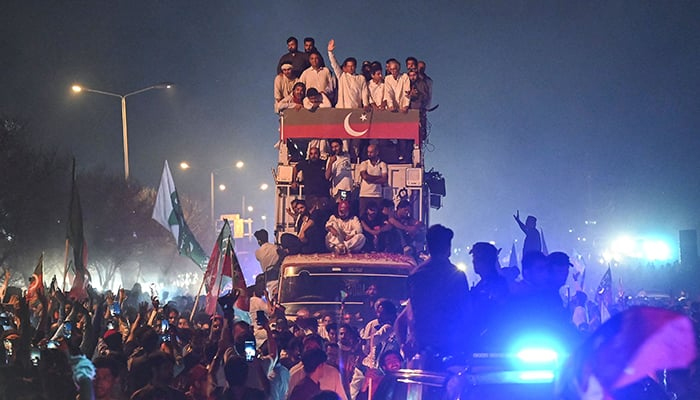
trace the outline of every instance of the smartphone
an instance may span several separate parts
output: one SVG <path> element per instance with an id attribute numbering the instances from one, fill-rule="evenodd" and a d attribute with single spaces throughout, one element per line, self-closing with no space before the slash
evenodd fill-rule
<path id="1" fill-rule="evenodd" d="M 108 321 L 106 325 L 107 329 L 107 330 L 111 330 L 115 329 L 114 323 L 112 321 Z"/>
<path id="2" fill-rule="evenodd" d="M 169 323 L 167 319 L 162 319 L 161 322 L 161 333 L 165 334 L 166 333 L 168 332 L 169 328 Z"/>
<path id="3" fill-rule="evenodd" d="M 69 339 L 71 338 L 72 332 L 72 322 L 70 321 L 65 321 L 63 327 L 63 334 L 64 338 Z"/>
<path id="4" fill-rule="evenodd" d="M 164 333 L 160 335 L 161 342 L 170 342 L 171 340 L 171 335 L 168 333 Z"/>
<path id="5" fill-rule="evenodd" d="M 110 309 L 110 312 L 112 316 L 118 316 L 121 314 L 121 310 L 120 306 L 118 302 L 113 302 Z"/>
<path id="6" fill-rule="evenodd" d="M 55 341 L 51 340 L 49 340 L 48 342 L 47 340 L 46 347 L 48 349 L 58 349 L 59 347 L 59 343 Z"/>
<path id="7" fill-rule="evenodd" d="M 245 341 L 245 357 L 246 361 L 253 361 L 256 355 L 255 341 Z"/>
<path id="8" fill-rule="evenodd" d="M 269 321 L 266 315 L 264 310 L 258 310 L 256 313 L 256 317 L 257 323 L 258 325 L 263 326 Z"/>
<path id="9" fill-rule="evenodd" d="M 30 348 L 30 359 L 32 366 L 37 367 L 39 366 L 39 363 L 41 359 L 41 350 L 35 347 Z"/>

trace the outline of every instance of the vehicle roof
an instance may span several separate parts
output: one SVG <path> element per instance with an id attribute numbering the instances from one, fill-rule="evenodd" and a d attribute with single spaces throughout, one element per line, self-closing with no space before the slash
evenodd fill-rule
<path id="1" fill-rule="evenodd" d="M 415 260 L 411 257 L 403 255 L 386 253 L 366 253 L 339 255 L 332 253 L 317 253 L 319 254 L 296 255 L 286 256 L 282 263 L 283 268 L 288 266 L 299 265 L 311 266 L 316 265 L 328 265 L 330 264 L 338 266 L 348 265 L 377 266 L 385 266 L 390 265 L 408 268 L 414 268 L 416 265 Z"/>

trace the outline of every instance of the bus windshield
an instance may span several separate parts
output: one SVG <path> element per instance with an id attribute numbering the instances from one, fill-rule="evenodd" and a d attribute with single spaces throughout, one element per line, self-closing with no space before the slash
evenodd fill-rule
<path id="1" fill-rule="evenodd" d="M 343 272 L 339 273 L 313 273 L 301 268 L 298 274 L 284 276 L 282 280 L 279 297 L 281 303 L 309 302 L 318 303 L 339 303 L 344 299 L 346 303 L 363 302 L 365 298 L 365 292 L 371 283 L 376 285 L 379 297 L 387 298 L 398 304 L 407 298 L 406 279 L 407 273 L 403 273 L 388 275 L 378 275 L 356 274 Z"/>

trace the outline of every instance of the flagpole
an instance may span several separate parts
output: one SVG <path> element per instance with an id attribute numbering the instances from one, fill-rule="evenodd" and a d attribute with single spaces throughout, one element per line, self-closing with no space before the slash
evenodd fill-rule
<path id="1" fill-rule="evenodd" d="M 65 291 L 65 288 L 68 270 L 68 262 L 69 244 L 69 240 L 70 239 L 66 238 L 65 250 L 64 265 L 64 269 L 62 287 L 62 291 Z"/>
<path id="2" fill-rule="evenodd" d="M 207 277 L 206 272 L 203 274 L 203 278 L 195 299 L 194 303 L 190 317 L 190 322 L 192 322 L 196 309 L 198 305 L 199 299 Z"/>

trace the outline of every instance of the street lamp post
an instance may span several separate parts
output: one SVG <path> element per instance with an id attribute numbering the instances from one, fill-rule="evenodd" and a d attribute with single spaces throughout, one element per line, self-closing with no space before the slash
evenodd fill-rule
<path id="1" fill-rule="evenodd" d="M 125 94 L 121 94 L 100 90 L 93 89 L 78 85 L 73 85 L 72 90 L 77 93 L 84 91 L 94 93 L 120 98 L 121 102 L 121 112 L 122 120 L 123 140 L 124 164 L 125 181 L 129 179 L 128 139 L 127 119 L 126 112 L 126 98 L 144 92 L 155 89 L 165 89 L 170 88 L 175 84 L 167 82 L 163 82 Z"/>
<path id="2" fill-rule="evenodd" d="M 210 219 L 212 224 L 216 229 L 216 221 L 214 216 L 215 206 L 215 194 L 214 190 L 215 186 L 215 173 L 216 173 L 224 169 L 233 168 L 231 167 L 222 168 L 214 169 L 210 171 Z M 233 167 L 240 169 L 244 167 L 244 161 L 237 161 Z"/>

